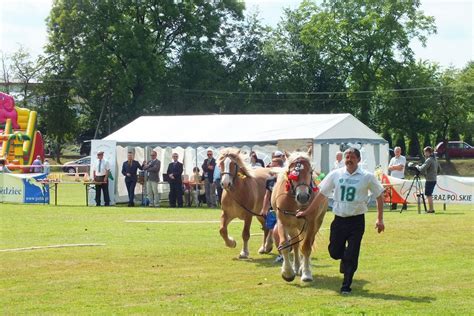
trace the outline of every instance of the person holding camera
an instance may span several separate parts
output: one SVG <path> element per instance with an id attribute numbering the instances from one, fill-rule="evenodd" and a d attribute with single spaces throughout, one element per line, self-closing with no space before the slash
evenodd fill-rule
<path id="1" fill-rule="evenodd" d="M 433 205 L 433 201 L 432 194 L 437 180 L 437 176 L 439 165 L 437 160 L 434 155 L 432 147 L 428 146 L 424 148 L 424 155 L 426 159 L 424 163 L 420 166 L 416 166 L 416 168 L 419 172 L 424 174 L 426 179 L 425 186 L 425 192 L 424 194 L 427 198 L 429 206 L 429 210 L 426 211 L 426 213 L 435 213 Z"/>
<path id="2" fill-rule="evenodd" d="M 401 147 L 396 147 L 394 148 L 394 152 L 395 156 L 390 160 L 388 168 L 389 171 L 391 176 L 396 178 L 403 179 L 405 178 L 404 171 L 405 171 L 406 159 L 405 157 L 401 155 Z M 397 208 L 397 203 L 392 203 L 391 208 L 391 210 L 396 210 Z M 405 202 L 402 209 L 406 209 L 406 202 Z"/>

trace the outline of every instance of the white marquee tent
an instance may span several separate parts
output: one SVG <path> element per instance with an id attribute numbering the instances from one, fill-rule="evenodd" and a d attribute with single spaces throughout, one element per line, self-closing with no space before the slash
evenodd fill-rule
<path id="1" fill-rule="evenodd" d="M 201 167 L 207 148 L 213 149 L 217 155 L 220 148 L 231 146 L 240 148 L 245 152 L 255 151 L 259 157 L 269 162 L 272 152 L 276 150 L 293 150 L 303 145 L 312 146 L 314 169 L 327 173 L 332 167 L 336 152 L 348 146 L 357 146 L 361 151 L 362 157 L 361 166 L 371 172 L 379 165 L 385 171 L 388 163 L 388 143 L 383 138 L 350 114 L 246 114 L 244 115 L 204 115 L 182 116 L 142 116 L 102 140 L 116 143 L 116 155 L 117 167 L 125 160 L 127 151 L 133 148 L 137 160 L 141 162 L 151 149 L 155 149 L 162 164 L 162 172 L 166 172 L 166 168 L 171 158 L 171 151 L 177 151 L 184 164 L 185 174 L 191 174 L 194 166 Z M 123 181 L 118 180 L 118 197 L 126 196 Z M 92 159 L 99 148 L 92 141 Z"/>

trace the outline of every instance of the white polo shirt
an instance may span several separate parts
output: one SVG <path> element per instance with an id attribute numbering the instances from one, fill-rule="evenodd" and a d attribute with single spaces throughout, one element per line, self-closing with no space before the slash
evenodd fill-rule
<path id="1" fill-rule="evenodd" d="M 333 213 L 338 216 L 345 217 L 353 216 L 363 214 L 367 212 L 368 194 L 369 189 L 374 196 L 378 197 L 383 193 L 384 189 L 380 182 L 376 178 L 373 174 L 363 170 L 359 166 L 357 170 L 352 174 L 349 173 L 346 168 L 342 168 L 331 171 L 323 180 L 320 185 L 320 191 L 325 197 L 330 197 L 334 189 L 334 194 Z"/>
<path id="2" fill-rule="evenodd" d="M 395 157 L 391 158 L 389 165 L 389 167 L 391 166 L 395 166 L 402 165 L 403 167 L 403 169 L 401 171 L 397 170 L 392 170 L 390 174 L 393 177 L 401 179 L 404 179 L 404 173 L 406 161 L 406 159 L 404 156 L 400 155 L 399 157 Z"/>
<path id="3" fill-rule="evenodd" d="M 106 174 L 106 170 L 108 170 L 110 169 L 108 161 L 104 159 L 101 160 L 97 159 L 94 165 L 95 175 L 98 176 L 105 176 Z"/>

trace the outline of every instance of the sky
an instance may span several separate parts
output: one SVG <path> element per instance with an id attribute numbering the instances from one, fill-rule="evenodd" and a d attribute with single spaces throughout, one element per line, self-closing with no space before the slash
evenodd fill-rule
<path id="1" fill-rule="evenodd" d="M 411 46 L 415 52 L 416 57 L 438 63 L 444 67 L 453 66 L 459 68 L 463 68 L 469 60 L 474 60 L 474 0 L 421 0 L 421 9 L 427 14 L 435 17 L 437 28 L 437 34 L 431 35 L 428 40 L 427 47 L 423 48 L 419 42 L 413 42 Z M 47 40 L 45 21 L 51 7 L 52 0 L 0 0 L 0 51 L 7 54 L 11 54 L 22 46 L 34 56 L 42 53 L 42 48 Z M 273 26 L 279 22 L 284 8 L 296 8 L 302 0 L 245 0 L 247 9 L 251 11 L 258 10 L 259 15 L 264 23 Z"/>

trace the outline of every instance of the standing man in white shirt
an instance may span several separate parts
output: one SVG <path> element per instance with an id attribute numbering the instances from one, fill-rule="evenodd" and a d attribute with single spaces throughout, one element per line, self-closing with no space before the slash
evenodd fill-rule
<path id="1" fill-rule="evenodd" d="M 395 178 L 404 179 L 404 175 L 406 162 L 406 158 L 405 157 L 401 155 L 401 147 L 396 147 L 395 146 L 394 151 L 395 156 L 391 159 L 389 163 L 388 170 L 390 171 L 390 175 Z M 391 210 L 396 210 L 397 208 L 397 203 L 392 203 L 391 208 Z M 403 205 L 402 209 L 406 209 L 407 206 L 406 201 Z"/>
<path id="2" fill-rule="evenodd" d="M 307 208 L 303 211 L 297 213 L 297 217 L 301 217 L 316 210 L 318 205 L 331 196 L 334 189 L 334 195 L 333 212 L 335 216 L 330 229 L 330 242 L 328 248 L 330 256 L 336 260 L 341 259 L 340 266 L 340 272 L 344 274 L 344 279 L 340 290 L 341 294 L 350 294 L 352 290 L 351 287 L 353 276 L 357 269 L 361 242 L 365 229 L 365 214 L 368 210 L 367 206 L 369 189 L 373 195 L 377 197 L 377 219 L 375 225 L 377 229 L 378 233 L 384 231 L 383 212 L 383 195 L 384 189 L 373 174 L 363 170 L 358 165 L 361 159 L 359 150 L 354 148 L 349 148 L 344 152 L 345 162 L 345 167 L 331 171 L 320 184 L 320 192 Z"/>
<path id="3" fill-rule="evenodd" d="M 345 165 L 343 158 L 343 152 L 339 151 L 336 154 L 336 159 L 333 165 L 332 171 L 333 170 L 338 169 L 344 167 Z"/>
<path id="4" fill-rule="evenodd" d="M 95 184 L 96 192 L 96 206 L 101 206 L 101 191 L 103 191 L 104 199 L 104 206 L 110 206 L 110 201 L 108 187 L 108 176 L 110 168 L 108 161 L 104 159 L 104 151 L 97 151 L 97 160 L 94 165 L 93 176 Z"/>

